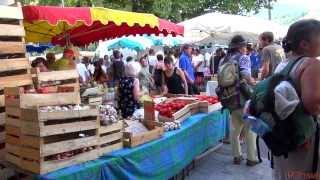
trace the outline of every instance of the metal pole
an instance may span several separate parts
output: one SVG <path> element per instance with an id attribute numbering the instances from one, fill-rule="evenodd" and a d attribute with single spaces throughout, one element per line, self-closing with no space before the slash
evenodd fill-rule
<path id="1" fill-rule="evenodd" d="M 271 16 L 271 0 L 268 0 L 268 18 L 271 22 L 272 17 Z"/>
<path id="2" fill-rule="evenodd" d="M 66 6 L 65 5 L 65 4 L 64 0 L 61 0 L 62 7 Z"/>

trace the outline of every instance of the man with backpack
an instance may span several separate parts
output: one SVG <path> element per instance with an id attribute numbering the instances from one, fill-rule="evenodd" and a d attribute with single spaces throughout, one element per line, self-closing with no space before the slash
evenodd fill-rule
<path id="1" fill-rule="evenodd" d="M 319 179 L 319 127 L 317 117 L 320 113 L 320 61 L 315 58 L 320 56 L 320 21 L 309 19 L 299 21 L 290 26 L 286 37 L 283 43 L 283 46 L 286 52 L 291 54 L 288 58 L 288 64 L 279 72 L 258 83 L 245 111 L 247 114 L 245 120 L 251 127 L 264 141 L 274 158 L 272 162 L 275 171 L 274 176 L 274 180 L 283 180 L 292 179 L 296 180 L 309 179 Z"/>
<path id="2" fill-rule="evenodd" d="M 246 136 L 247 150 L 247 166 L 253 166 L 257 164 L 256 151 L 256 147 L 255 143 L 256 139 L 256 135 L 246 126 L 244 124 L 242 118 L 243 115 L 242 110 L 244 106 L 245 101 L 250 98 L 251 92 L 251 88 L 255 83 L 254 79 L 251 76 L 251 68 L 250 57 L 246 55 L 246 51 L 247 43 L 244 38 L 240 35 L 235 35 L 231 40 L 229 45 L 229 49 L 227 55 L 220 64 L 218 72 L 218 86 L 216 92 L 223 107 L 229 109 L 231 112 L 232 117 L 231 130 L 231 141 L 234 160 L 234 164 L 240 164 L 243 159 L 241 151 L 240 141 L 239 140 L 241 131 L 243 130 Z"/>

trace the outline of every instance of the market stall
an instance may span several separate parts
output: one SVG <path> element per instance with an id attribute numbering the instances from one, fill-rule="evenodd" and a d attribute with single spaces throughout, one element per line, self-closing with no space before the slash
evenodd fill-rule
<path id="1" fill-rule="evenodd" d="M 4 45 L 0 46 L 0 53 L 4 54 L 2 58 L 24 62 L 22 67 L 12 64 L 4 66 L 1 71 L 7 71 L 25 69 L 24 76 L 30 78 L 21 84 L 16 83 L 17 77 L 10 74 L 11 81 L 0 81 L 2 114 L 3 118 L 3 130 L 6 166 L 13 167 L 16 171 L 46 179 L 54 179 L 75 178 L 79 179 L 94 178 L 108 179 L 119 178 L 139 179 L 156 178 L 164 179 L 174 176 L 195 158 L 209 148 L 218 144 L 224 137 L 228 129 L 229 112 L 222 109 L 217 97 L 173 95 L 151 97 L 147 96 L 144 100 L 144 109 L 135 109 L 135 113 L 143 111 L 143 115 L 138 113 L 125 117 L 118 111 L 115 98 L 117 87 L 93 86 L 81 86 L 78 72 L 73 68 L 62 69 L 58 71 L 43 71 L 39 68 L 31 68 L 25 56 L 25 45 L 23 38 L 25 34 L 27 42 L 50 43 L 57 45 L 69 45 L 82 46 L 99 40 L 138 34 L 151 34 L 167 36 L 169 33 L 173 36 L 183 34 L 183 27 L 157 17 L 151 14 L 134 13 L 103 8 L 69 8 L 38 6 L 25 6 L 23 10 L 25 32 L 23 31 L 21 17 L 16 18 L 19 25 L 11 26 L 19 29 L 21 40 L 12 44 L 18 44 L 18 50 L 12 52 Z M 78 54 L 74 47 L 67 49 L 64 53 L 73 55 Z M 11 53 L 22 55 L 18 60 L 16 56 L 6 56 Z M 6 80 L 7 76 L 1 76 L 0 80 Z M 14 87 L 18 84 L 22 87 Z"/>
<path id="2" fill-rule="evenodd" d="M 228 128 L 229 112 L 225 110 L 220 112 L 220 110 L 209 114 L 201 113 L 192 116 L 183 122 L 181 129 L 165 133 L 162 138 L 134 148 L 126 148 L 106 155 L 96 160 L 73 166 L 40 176 L 40 179 L 85 179 L 89 177 L 93 179 L 167 179 L 173 176 L 183 169 L 187 165 L 196 157 L 211 147 L 218 144 L 220 140 L 224 138 Z"/>

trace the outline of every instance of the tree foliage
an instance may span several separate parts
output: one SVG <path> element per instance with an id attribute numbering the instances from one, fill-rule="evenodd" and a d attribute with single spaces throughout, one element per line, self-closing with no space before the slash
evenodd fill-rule
<path id="1" fill-rule="evenodd" d="M 218 12 L 234 14 L 243 14 L 251 12 L 257 12 L 264 7 L 268 7 L 268 0 L 64 0 L 66 6 L 102 6 L 115 9 L 126 10 L 136 12 L 143 12 L 152 13 L 162 18 L 169 19 L 175 22 L 177 22 L 201 15 L 210 12 Z M 61 5 L 61 0 L 21 0 L 25 4 L 35 3 L 39 5 Z M 277 0 L 269 0 L 273 2 Z"/>

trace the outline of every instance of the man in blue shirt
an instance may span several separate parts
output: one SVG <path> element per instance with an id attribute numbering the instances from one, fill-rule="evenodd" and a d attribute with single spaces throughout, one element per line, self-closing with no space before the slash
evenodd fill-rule
<path id="1" fill-rule="evenodd" d="M 259 53 L 254 49 L 256 48 L 252 48 L 252 45 L 248 45 L 247 49 L 248 51 L 248 56 L 250 56 L 251 66 L 252 77 L 256 79 L 258 78 L 259 71 L 261 66 L 261 62 Z"/>
<path id="2" fill-rule="evenodd" d="M 191 57 L 192 57 L 192 46 L 188 44 L 187 44 L 183 46 L 183 51 L 179 59 L 179 66 L 184 73 L 187 81 L 188 83 L 188 93 L 191 94 L 199 94 L 199 92 L 197 88 L 194 84 L 195 77 L 194 74 Z"/>

